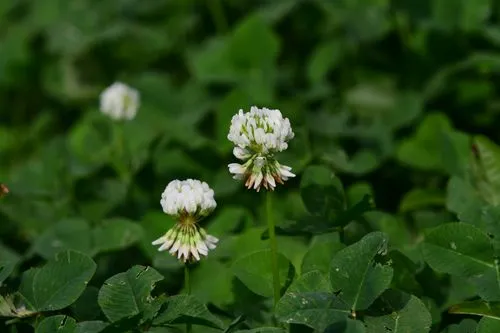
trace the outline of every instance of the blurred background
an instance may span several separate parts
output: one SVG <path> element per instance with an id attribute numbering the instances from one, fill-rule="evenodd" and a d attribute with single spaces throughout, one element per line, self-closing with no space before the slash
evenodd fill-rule
<path id="1" fill-rule="evenodd" d="M 243 185 L 231 179 L 226 165 L 235 161 L 227 135 L 232 114 L 254 105 L 280 109 L 290 120 L 296 136 L 278 160 L 292 167 L 298 177 L 277 189 L 277 213 L 280 220 L 302 214 L 304 210 L 298 191 L 301 171 L 309 164 L 325 164 L 337 173 L 351 198 L 359 198 L 361 193 L 372 193 L 378 210 L 398 216 L 411 223 L 427 225 L 453 217 L 444 208 L 446 180 L 467 162 L 472 134 L 482 133 L 498 143 L 500 136 L 500 100 L 498 96 L 500 65 L 500 3 L 493 0 L 244 0 L 238 1 L 202 0 L 57 0 L 27 1 L 0 1 L 0 181 L 7 184 L 11 192 L 0 204 L 0 256 L 20 262 L 23 269 L 53 256 L 58 250 L 70 247 L 92 254 L 99 264 L 96 286 L 111 275 L 128 269 L 132 264 L 151 265 L 169 274 L 164 287 L 173 293 L 182 288 L 180 265 L 168 255 L 160 254 L 150 244 L 174 223 L 162 213 L 159 201 L 163 189 L 172 179 L 199 178 L 214 188 L 219 206 L 206 228 L 223 240 L 209 267 L 203 263 L 195 270 L 193 293 L 217 306 L 241 302 L 240 306 L 252 307 L 241 290 L 236 298 L 232 288 L 243 288 L 232 276 L 225 264 L 252 248 L 266 246 L 260 239 L 262 196 L 244 189 Z M 119 125 L 99 112 L 99 92 L 118 80 L 139 90 L 142 102 L 136 119 Z M 307 247 L 303 239 L 289 237 L 281 240 L 280 248 L 298 267 Z M 218 283 L 207 289 L 202 284 L 216 273 Z"/>

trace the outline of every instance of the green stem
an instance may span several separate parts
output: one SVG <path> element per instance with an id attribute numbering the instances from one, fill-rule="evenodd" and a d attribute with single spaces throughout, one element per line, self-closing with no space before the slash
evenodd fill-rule
<path id="1" fill-rule="evenodd" d="M 115 165 L 121 179 L 125 183 L 128 188 L 131 180 L 131 170 L 132 166 L 131 161 L 131 156 L 129 153 L 124 131 L 124 121 L 116 122 L 115 126 L 116 145 L 115 143 L 116 150 Z"/>
<path id="2" fill-rule="evenodd" d="M 191 288 L 190 277 L 189 264 L 187 263 L 185 263 L 184 268 L 184 282 L 187 293 L 189 296 L 191 293 Z M 192 327 L 191 323 L 187 323 L 186 326 L 186 331 L 187 333 L 191 333 L 192 331 Z"/>
<path id="3" fill-rule="evenodd" d="M 228 25 L 225 16 L 223 8 L 220 0 L 209 0 L 208 3 L 209 8 L 213 20 L 217 30 L 220 33 L 225 33 L 227 30 Z"/>
<path id="4" fill-rule="evenodd" d="M 268 226 L 270 246 L 271 253 L 272 269 L 273 278 L 274 300 L 274 305 L 275 307 L 280 298 L 280 283 L 278 267 L 278 254 L 276 237 L 275 230 L 275 225 L 273 213 L 272 192 L 267 190 L 266 201 L 266 211 Z"/>

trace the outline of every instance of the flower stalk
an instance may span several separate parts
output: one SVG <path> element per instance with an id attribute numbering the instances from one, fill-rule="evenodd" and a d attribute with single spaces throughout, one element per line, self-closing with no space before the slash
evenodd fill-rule
<path id="1" fill-rule="evenodd" d="M 269 235 L 270 246 L 271 254 L 271 258 L 273 281 L 273 291 L 274 306 L 275 308 L 280 298 L 280 281 L 278 265 L 278 250 L 275 229 L 275 225 L 273 213 L 273 207 L 272 192 L 268 191 L 266 194 L 266 213 Z"/>
<path id="2" fill-rule="evenodd" d="M 268 191 L 266 198 L 266 214 L 269 236 L 271 256 L 273 283 L 273 293 L 274 307 L 278 303 L 281 293 L 278 263 L 278 250 L 275 229 L 275 223 L 273 213 L 273 207 L 272 192 L 278 184 L 282 184 L 290 178 L 295 176 L 291 171 L 291 167 L 279 163 L 274 155 L 288 149 L 288 143 L 294 136 L 289 119 L 283 117 L 280 111 L 275 109 L 261 108 L 253 106 L 248 113 L 241 110 L 232 118 L 228 138 L 234 145 L 233 155 L 244 163 L 232 163 L 228 165 L 229 171 L 235 179 L 244 181 L 245 187 L 249 189 L 255 189 L 258 193 L 262 186 Z"/>
<path id="3" fill-rule="evenodd" d="M 190 270 L 189 263 L 185 263 L 184 266 L 184 281 L 185 287 L 187 291 L 187 294 L 190 295 L 191 293 L 190 273 Z M 191 333 L 192 329 L 192 327 L 191 323 L 187 323 L 186 326 L 186 331 L 187 333 Z"/>

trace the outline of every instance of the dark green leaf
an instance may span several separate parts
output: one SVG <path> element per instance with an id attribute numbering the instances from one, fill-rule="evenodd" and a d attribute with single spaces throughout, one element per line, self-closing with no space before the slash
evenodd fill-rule
<path id="1" fill-rule="evenodd" d="M 35 333 L 75 333 L 77 328 L 76 322 L 73 318 L 63 315 L 55 315 L 57 316 L 48 317 L 44 319 L 38 324 L 36 328 Z"/>
<path id="2" fill-rule="evenodd" d="M 168 298 L 167 307 L 155 318 L 154 323 L 155 325 L 170 324 L 189 323 L 216 328 L 222 328 L 222 322 L 216 317 L 209 312 L 205 305 L 194 297 L 189 295 L 176 295 Z"/>
<path id="3" fill-rule="evenodd" d="M 99 289 L 93 286 L 88 286 L 76 302 L 72 304 L 71 309 L 75 318 L 79 321 L 86 320 L 93 320 L 98 317 L 99 317 L 101 313 L 100 308 L 97 302 L 98 293 Z"/>
<path id="4" fill-rule="evenodd" d="M 315 237 L 312 242 L 307 253 L 304 256 L 301 268 L 301 275 L 311 271 L 317 270 L 326 275 L 329 274 L 331 260 L 335 254 L 345 246 L 340 241 L 338 233 L 330 233 L 321 235 Z"/>
<path id="5" fill-rule="evenodd" d="M 329 211 L 336 210 L 340 210 L 345 208 L 345 197 L 341 183 L 331 170 L 323 166 L 312 165 L 306 168 L 302 176 L 301 187 L 301 197 L 308 211 L 312 214 L 318 216 L 327 216 Z"/>
<path id="6" fill-rule="evenodd" d="M 393 270 L 387 263 L 383 261 L 387 250 L 387 240 L 385 235 L 380 232 L 372 232 L 364 237 L 358 242 L 343 249 L 336 253 L 331 263 L 330 270 L 330 282 L 332 288 L 352 311 L 361 310 L 366 309 L 382 292 L 388 288 L 391 282 L 393 274 Z"/>
<path id="7" fill-rule="evenodd" d="M 488 236 L 477 228 L 471 225 L 463 223 L 449 223 L 432 229 L 427 235 L 422 248 L 423 252 L 424 258 L 431 267 L 437 271 L 466 277 L 470 277 L 481 274 L 494 267 L 494 263 L 493 258 L 494 254 L 492 245 Z"/>
<path id="8" fill-rule="evenodd" d="M 100 321 L 87 321 L 83 322 L 79 322 L 76 329 L 75 333 L 99 333 L 103 331 L 107 326 L 108 324 L 104 322 Z"/>
<path id="9" fill-rule="evenodd" d="M 107 318 L 112 322 L 116 322 L 122 319 L 140 314 L 148 310 L 149 307 L 154 305 L 154 299 L 150 294 L 154 288 L 155 283 L 163 279 L 163 276 L 150 267 L 135 266 L 125 272 L 117 274 L 105 281 L 98 295 L 98 303 Z"/>
<path id="10" fill-rule="evenodd" d="M 374 333 L 384 333 L 388 332 L 395 333 L 429 333 L 431 326 L 431 316 L 427 308 L 421 300 L 412 295 L 393 290 L 388 290 L 381 296 L 381 300 L 375 303 L 378 306 L 375 308 L 381 312 L 378 316 L 369 316 L 364 319 L 367 327 L 367 332 Z"/>
<path id="11" fill-rule="evenodd" d="M 303 324 L 318 330 L 323 331 L 331 324 L 345 321 L 351 313 L 348 305 L 331 292 L 326 278 L 318 271 L 311 271 L 298 278 L 290 287 L 278 303 L 276 309 L 276 316 L 281 322 Z"/>
<path id="12" fill-rule="evenodd" d="M 51 311 L 63 309 L 75 302 L 82 293 L 96 270 L 96 264 L 91 258 L 81 253 L 69 250 L 59 253 L 42 268 L 32 268 L 24 273 L 19 291 L 28 304 L 28 308 L 38 311 Z"/>

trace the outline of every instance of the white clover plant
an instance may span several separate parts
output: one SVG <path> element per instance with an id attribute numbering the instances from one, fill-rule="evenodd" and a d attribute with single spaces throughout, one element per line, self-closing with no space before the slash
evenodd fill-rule
<path id="1" fill-rule="evenodd" d="M 288 141 L 292 139 L 294 135 L 288 118 L 284 118 L 279 110 L 252 106 L 249 112 L 245 112 L 242 110 L 232 117 L 228 138 L 234 145 L 233 153 L 236 158 L 243 161 L 243 163 L 232 163 L 228 165 L 230 174 L 233 174 L 233 178 L 239 180 L 244 180 L 247 188 L 259 191 L 262 186 L 269 190 L 274 190 L 277 183 L 282 184 L 290 178 L 295 176 L 291 171 L 291 167 L 279 163 L 275 157 L 275 154 L 283 151 L 288 148 Z"/>
<path id="2" fill-rule="evenodd" d="M 115 82 L 104 90 L 100 95 L 100 108 L 101 112 L 107 115 L 114 120 L 118 121 L 123 120 L 131 120 L 135 118 L 140 104 L 140 96 L 138 91 L 121 82 Z"/>
<path id="3" fill-rule="evenodd" d="M 209 251 L 215 249 L 218 239 L 213 236 L 208 234 L 204 229 L 199 226 L 199 222 L 210 214 L 217 206 L 214 196 L 214 191 L 209 187 L 207 183 L 192 179 L 182 180 L 174 180 L 169 183 L 162 194 L 160 203 L 165 213 L 175 218 L 177 222 L 174 227 L 167 231 L 163 236 L 152 242 L 153 245 L 160 245 L 159 251 L 167 251 L 185 263 L 188 262 L 200 261 L 201 256 L 207 256 Z"/>

